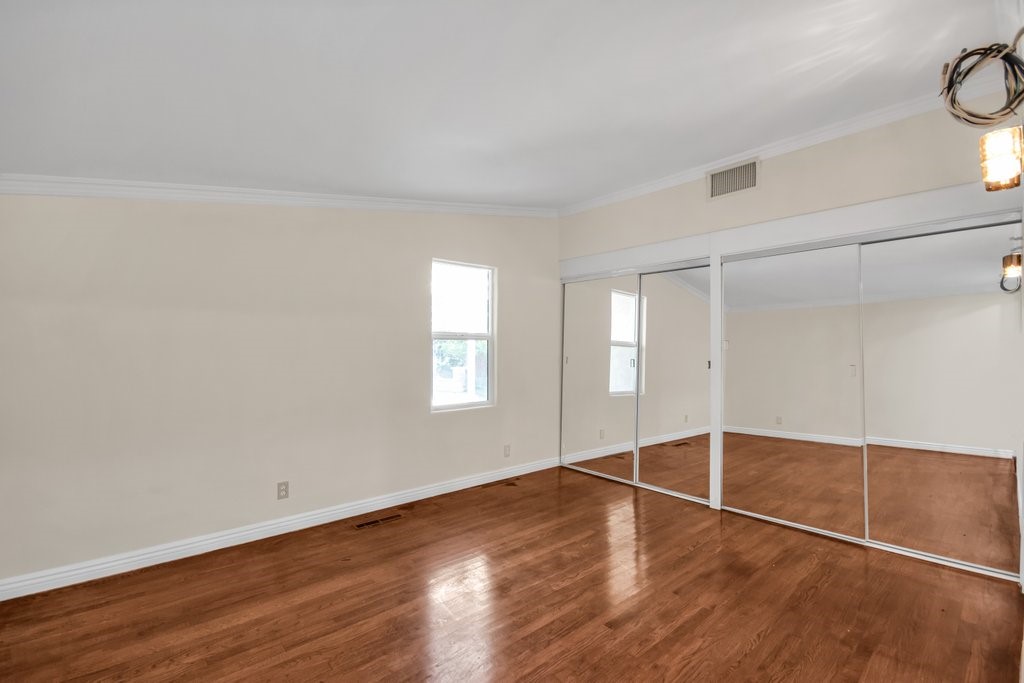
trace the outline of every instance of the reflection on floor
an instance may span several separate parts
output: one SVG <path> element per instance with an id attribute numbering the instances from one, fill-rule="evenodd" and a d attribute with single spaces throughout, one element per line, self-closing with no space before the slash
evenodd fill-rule
<path id="1" fill-rule="evenodd" d="M 640 481 L 667 489 L 702 498 L 709 498 L 709 436 L 705 434 L 660 444 L 642 447 L 640 451 Z M 633 452 L 625 452 L 576 463 L 582 468 L 632 481 L 633 477 Z"/>
<path id="2" fill-rule="evenodd" d="M 793 440 L 735 434 L 725 434 L 723 461 L 723 505 L 858 537 L 864 537 L 864 517 L 862 448 Z"/>
<path id="3" fill-rule="evenodd" d="M 633 479 L 633 453 L 630 451 L 579 462 L 575 464 L 582 468 L 592 471 L 616 477 L 630 481 Z"/>
<path id="4" fill-rule="evenodd" d="M 707 434 L 644 447 L 640 451 L 640 464 L 639 481 L 705 499 L 709 498 L 709 468 L 710 438 Z"/>
<path id="5" fill-rule="evenodd" d="M 870 446 L 868 458 L 871 539 L 1001 569 L 1016 571 L 1020 557 L 1015 474 L 1012 460 L 887 447 Z M 864 536 L 862 448 L 748 435 L 725 434 L 724 505 L 857 537 Z M 640 461 L 641 481 L 700 497 L 708 497 L 708 436 L 641 448 Z M 627 453 L 578 463 L 581 467 L 632 480 L 632 453 Z"/>
<path id="6" fill-rule="evenodd" d="M 372 518 L 401 514 L 397 520 L 356 530 L 352 519 L 27 598 L 0 603 L 0 680 L 128 679 L 189 680 L 744 680 L 1016 680 L 1024 613 L 1024 599 L 1016 585 L 796 531 L 558 468 L 378 512 Z"/>
<path id="7" fill-rule="evenodd" d="M 873 539 L 988 566 L 1016 571 L 1019 564 L 1019 532 L 1014 461 L 1010 459 L 954 454 L 876 446 L 868 446 L 870 533 Z"/>

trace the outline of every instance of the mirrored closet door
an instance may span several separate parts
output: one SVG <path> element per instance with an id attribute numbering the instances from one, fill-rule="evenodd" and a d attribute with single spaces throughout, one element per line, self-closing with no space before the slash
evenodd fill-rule
<path id="1" fill-rule="evenodd" d="M 873 540 L 983 566 L 1016 572 L 1019 560 L 1019 535 L 1014 458 L 1024 442 L 1024 403 L 1021 398 L 1024 374 L 1020 292 L 1012 293 L 1000 289 L 1001 257 L 1020 247 L 1020 225 L 1006 225 L 863 245 L 862 250 L 869 529 Z M 1013 288 L 1018 281 L 1010 280 L 1003 285 Z"/>
<path id="2" fill-rule="evenodd" d="M 709 341 L 710 318 L 709 299 L 709 266 L 641 275 L 639 409 L 638 416 L 639 482 L 667 490 L 706 500 L 709 495 Z"/>
<path id="3" fill-rule="evenodd" d="M 724 307 L 724 394 L 723 501 L 725 506 L 836 533 L 862 538 L 864 534 L 863 439 L 860 338 L 858 245 L 852 245 L 727 262 L 723 267 Z"/>
<path id="4" fill-rule="evenodd" d="M 562 463 L 631 482 L 634 481 L 634 459 L 636 416 L 636 399 L 640 337 L 638 330 L 638 276 L 625 276 L 564 284 L 562 411 Z"/>

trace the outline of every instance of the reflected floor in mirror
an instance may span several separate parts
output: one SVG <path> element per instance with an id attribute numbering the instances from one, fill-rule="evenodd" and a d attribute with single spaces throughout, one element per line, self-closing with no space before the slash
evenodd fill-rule
<path id="1" fill-rule="evenodd" d="M 632 450 L 620 453 L 573 463 L 576 467 L 623 479 L 629 481 L 633 481 L 633 455 Z"/>
<path id="2" fill-rule="evenodd" d="M 777 438 L 728 433 L 724 435 L 723 476 L 723 502 L 726 506 L 861 538 L 864 534 L 863 474 L 862 448 Z"/>
<path id="3" fill-rule="evenodd" d="M 705 499 L 709 498 L 709 435 L 702 435 L 654 445 L 645 446 L 640 449 L 640 482 Z M 633 453 L 626 452 L 575 463 L 580 468 L 629 480 L 633 479 Z"/>
<path id="4" fill-rule="evenodd" d="M 1024 616 L 1024 598 L 1015 584 L 797 531 L 562 468 L 556 468 L 64 589 L 0 603 L 0 680 L 126 679 L 171 680 L 531 680 L 883 681 L 1016 680 Z M 395 521 L 356 529 L 357 522 L 401 514 Z"/>
<path id="5" fill-rule="evenodd" d="M 707 499 L 709 494 L 710 438 L 706 434 L 640 448 L 640 463 L 639 480 L 644 483 L 701 498 Z"/>
<path id="6" fill-rule="evenodd" d="M 1019 560 L 1019 531 L 1015 487 L 1016 475 L 1012 459 L 877 446 L 870 445 L 868 449 L 870 531 L 872 539 L 987 566 L 1016 572 Z"/>
<path id="7" fill-rule="evenodd" d="M 1019 536 L 1013 460 L 1005 459 L 869 445 L 869 495 L 871 539 L 996 568 L 1016 571 L 1019 555 Z M 727 506 L 859 537 L 863 536 L 862 468 L 861 448 L 757 436 L 725 434 L 724 502 Z"/>

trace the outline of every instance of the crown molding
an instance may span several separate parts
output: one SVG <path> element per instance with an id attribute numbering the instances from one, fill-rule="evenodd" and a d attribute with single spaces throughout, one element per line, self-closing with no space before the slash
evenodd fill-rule
<path id="1" fill-rule="evenodd" d="M 390 211 L 553 218 L 558 216 L 557 210 L 546 208 L 412 200 L 350 195 L 311 193 L 155 182 L 5 173 L 0 175 L 0 195 L 35 195 L 199 202 Z"/>
<path id="2" fill-rule="evenodd" d="M 349 209 L 545 218 L 563 217 L 635 198 L 704 178 L 710 172 L 753 159 L 761 160 L 786 154 L 942 108 L 943 101 L 935 95 L 917 98 L 731 155 L 654 180 L 559 208 L 534 207 L 416 200 L 341 194 L 315 193 L 156 182 L 7 173 L 0 173 L 0 195 L 31 195 L 111 198 Z M 992 94 L 1003 87 L 1001 77 L 994 75 L 976 79 L 971 85 L 974 95 Z"/>
<path id="3" fill-rule="evenodd" d="M 917 98 L 883 108 L 833 124 L 810 130 L 804 133 L 744 151 L 658 179 L 566 206 L 559 210 L 559 216 L 568 216 L 706 178 L 707 173 L 754 159 L 760 160 L 782 155 L 932 111 L 941 110 L 944 106 L 942 99 L 936 94 Z M 971 84 L 971 89 L 975 95 L 991 94 L 1003 87 L 1001 77 L 994 75 L 976 79 Z"/>

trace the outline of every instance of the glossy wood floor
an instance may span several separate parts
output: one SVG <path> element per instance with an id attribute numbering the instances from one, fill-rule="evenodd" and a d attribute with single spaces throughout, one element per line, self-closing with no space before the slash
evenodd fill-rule
<path id="1" fill-rule="evenodd" d="M 1016 496 L 1016 477 L 1012 460 L 869 445 L 868 454 L 869 521 L 872 539 L 991 567 L 1017 572 L 1019 560 L 1019 535 Z M 858 537 L 864 537 L 862 448 L 738 434 L 725 434 L 723 502 L 728 506 Z M 708 496 L 709 445 L 707 436 L 701 436 L 642 448 L 640 454 L 640 481 L 700 497 Z M 632 479 L 632 454 L 620 454 L 578 464 L 585 468 Z"/>
<path id="2" fill-rule="evenodd" d="M 348 520 L 49 593 L 0 603 L 0 681 L 97 680 L 478 680 L 915 681 L 1016 681 L 1024 603 L 1016 585 L 796 531 L 564 469 L 554 469 L 373 514 L 375 518 L 401 513 L 401 519 L 359 530 Z"/>
<path id="3" fill-rule="evenodd" d="M 723 504 L 728 506 L 862 538 L 864 534 L 864 513 L 862 448 L 803 441 L 726 433 L 723 452 Z"/>
<path id="4" fill-rule="evenodd" d="M 871 537 L 878 540 L 965 560 L 982 565 L 1017 571 L 1020 539 L 1013 460 L 876 446 L 868 447 L 868 477 Z"/>

